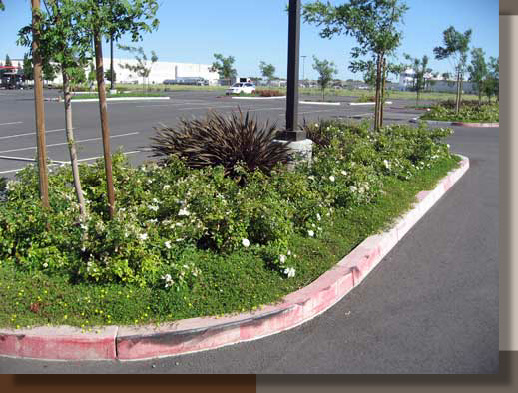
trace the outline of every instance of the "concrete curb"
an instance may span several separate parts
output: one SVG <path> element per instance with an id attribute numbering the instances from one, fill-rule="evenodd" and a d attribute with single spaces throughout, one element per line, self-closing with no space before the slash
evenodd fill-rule
<path id="1" fill-rule="evenodd" d="M 325 102 L 303 101 L 299 101 L 299 104 L 317 105 L 330 106 L 339 106 L 342 104 L 339 102 Z"/>
<path id="2" fill-rule="evenodd" d="M 230 98 L 240 100 L 269 100 L 280 99 L 284 99 L 287 97 L 285 96 L 266 97 L 239 97 L 233 96 Z"/>
<path id="3" fill-rule="evenodd" d="M 118 101 L 136 101 L 157 100 L 168 100 L 171 98 L 169 97 L 123 97 L 119 98 L 109 98 L 105 99 L 109 102 Z M 99 100 L 95 98 L 93 99 L 74 99 L 70 101 L 73 103 L 97 102 L 99 101 Z"/>
<path id="4" fill-rule="evenodd" d="M 454 126 L 458 126 L 476 128 L 499 128 L 499 123 L 477 123 L 455 122 L 442 121 L 426 120 L 421 120 L 418 118 L 413 118 L 408 121 L 412 123 L 417 123 L 421 121 L 429 125 L 433 125 Z"/>
<path id="5" fill-rule="evenodd" d="M 376 104 L 373 102 L 352 102 L 348 104 L 352 106 L 373 106 Z M 389 105 L 392 104 L 391 100 L 384 103 Z"/>
<path id="6" fill-rule="evenodd" d="M 102 360 L 107 359 L 138 360 L 184 354 L 212 349 L 241 342 L 253 340 L 281 332 L 295 327 L 317 316 L 335 304 L 362 281 L 369 273 L 426 212 L 469 170 L 469 159 L 461 156 L 460 166 L 441 179 L 433 190 L 418 192 L 413 208 L 401 217 L 388 231 L 371 236 L 366 239 L 333 267 L 307 286 L 284 297 L 280 303 L 266 306 L 259 311 L 225 316 L 221 318 L 209 317 L 192 318 L 158 326 L 109 326 L 102 328 L 99 333 L 80 333 L 79 329 L 63 326 L 52 328 L 38 328 L 22 330 L 0 330 L 0 354 L 8 356 L 64 360 L 72 359 L 81 360 Z"/>

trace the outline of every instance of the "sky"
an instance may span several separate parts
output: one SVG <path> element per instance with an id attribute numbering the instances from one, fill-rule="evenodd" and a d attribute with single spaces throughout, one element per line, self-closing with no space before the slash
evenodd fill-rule
<path id="1" fill-rule="evenodd" d="M 288 19 L 285 10 L 287 0 L 193 0 L 189 1 L 159 0 L 161 4 L 157 15 L 160 21 L 160 29 L 150 34 L 146 34 L 138 45 L 144 47 L 148 53 L 153 50 L 157 53 L 159 60 L 200 64 L 212 64 L 215 53 L 236 57 L 235 67 L 239 76 L 261 76 L 258 65 L 262 61 L 273 64 L 276 69 L 275 76 L 286 77 Z M 450 26 L 461 32 L 472 28 L 471 47 L 481 47 L 485 52 L 486 58 L 499 56 L 499 0 L 404 0 L 409 8 L 403 18 L 403 38 L 395 59 L 404 62 L 403 54 L 407 53 L 414 57 L 426 55 L 430 58 L 429 66 L 435 72 L 451 72 L 451 64 L 446 60 L 438 61 L 434 59 L 433 48 L 442 45 L 442 32 Z M 362 79 L 361 74 L 354 74 L 349 71 L 350 49 L 357 44 L 352 37 L 338 36 L 331 39 L 321 39 L 318 27 L 301 23 L 300 54 L 306 58 L 300 62 L 300 78 L 316 79 L 317 75 L 312 68 L 313 56 L 334 62 L 338 70 L 337 79 Z M 0 61 L 4 61 L 6 53 L 12 58 L 22 58 L 27 49 L 16 45 L 17 31 L 30 22 L 30 0 L 3 0 L 7 10 L 0 13 Z M 131 58 L 129 54 L 116 49 L 115 58 Z M 118 43 L 134 45 L 129 38 L 124 38 Z M 109 45 L 104 45 L 104 56 L 109 57 Z M 345 0 L 330 0 L 334 4 L 343 4 Z M 302 0 L 303 4 L 311 1 Z"/>

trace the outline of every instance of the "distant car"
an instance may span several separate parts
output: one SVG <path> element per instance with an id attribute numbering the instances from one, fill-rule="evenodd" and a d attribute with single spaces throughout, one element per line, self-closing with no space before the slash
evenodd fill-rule
<path id="1" fill-rule="evenodd" d="M 255 90 L 255 85 L 251 83 L 243 83 L 239 82 L 241 83 L 236 83 L 226 90 L 226 94 L 228 95 L 235 94 L 239 94 L 243 93 L 247 94 L 251 94 L 256 91 Z"/>

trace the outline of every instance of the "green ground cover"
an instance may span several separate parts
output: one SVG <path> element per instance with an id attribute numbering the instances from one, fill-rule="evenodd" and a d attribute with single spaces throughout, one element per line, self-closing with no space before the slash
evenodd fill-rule
<path id="1" fill-rule="evenodd" d="M 497 103 L 479 105 L 475 102 L 470 103 L 463 103 L 458 114 L 455 113 L 455 109 L 451 103 L 443 103 L 433 106 L 429 112 L 419 118 L 423 120 L 448 121 L 472 123 L 499 123 L 499 104 Z"/>
<path id="2" fill-rule="evenodd" d="M 96 325 L 156 323 L 206 315 L 215 315 L 256 309 L 310 283 L 368 236 L 383 229 L 409 208 L 420 190 L 429 189 L 457 165 L 459 158 L 451 155 L 442 141 L 452 130 L 391 125 L 374 134 L 367 126 L 324 121 L 305 125 L 308 134 L 315 143 L 313 163 L 290 172 L 279 166 L 268 175 L 258 171 L 251 172 L 237 165 L 234 172 L 238 177 L 227 177 L 222 167 L 191 170 L 182 160 L 172 158 L 168 165 L 149 164 L 140 168 L 131 168 L 120 153 L 113 157 L 117 202 L 117 216 L 110 222 L 105 205 L 104 163 L 80 167 L 89 213 L 85 222 L 78 221 L 70 168 L 64 166 L 50 175 L 51 211 L 43 211 L 39 204 L 37 172 L 33 167 L 19 173 L 18 182 L 7 182 L 0 206 L 0 327 L 17 327 L 50 324 L 66 324 L 91 329 Z"/>

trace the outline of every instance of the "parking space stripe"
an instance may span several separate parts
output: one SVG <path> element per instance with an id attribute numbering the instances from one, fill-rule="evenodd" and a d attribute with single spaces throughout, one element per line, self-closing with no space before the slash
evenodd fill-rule
<path id="1" fill-rule="evenodd" d="M 12 125 L 19 124 L 23 124 L 23 122 L 13 122 L 9 123 L 0 123 L 0 126 L 5 125 Z"/>
<path id="2" fill-rule="evenodd" d="M 27 136 L 33 135 L 36 136 L 36 132 L 34 131 L 35 132 L 21 134 L 17 134 L 13 135 L 5 136 L 0 137 L 0 140 L 4 139 L 8 139 L 13 138 Z M 48 134 L 58 132 L 65 131 L 65 129 L 56 129 L 54 130 L 49 130 L 44 133 Z"/>
<path id="3" fill-rule="evenodd" d="M 22 151 L 29 150 L 35 150 L 38 148 L 36 147 L 29 147 L 27 148 L 14 149 L 10 150 L 0 151 L 0 154 L 5 153 Z M 125 134 L 117 135 L 110 136 L 110 139 L 115 138 L 123 137 L 126 136 L 130 136 L 139 134 L 139 132 L 132 132 L 134 133 L 129 133 Z M 90 142 L 93 141 L 102 140 L 102 136 L 98 138 L 94 138 L 82 140 L 76 140 L 76 143 Z M 61 143 L 46 145 L 47 149 L 49 147 L 53 147 L 67 145 L 69 144 L 66 141 L 65 143 Z"/>

